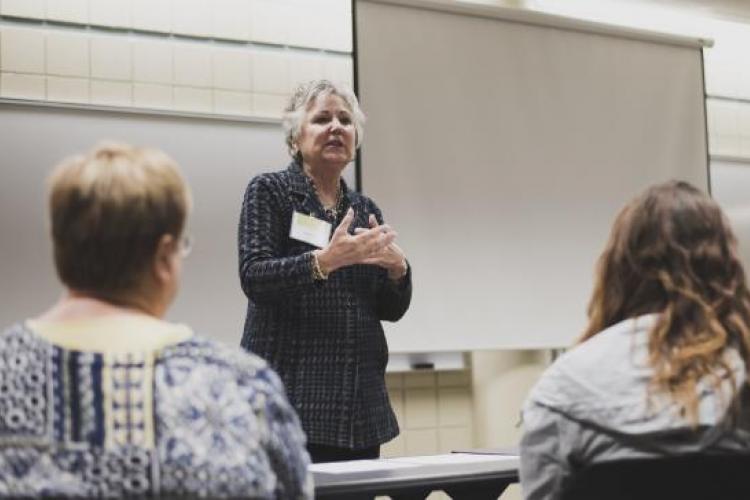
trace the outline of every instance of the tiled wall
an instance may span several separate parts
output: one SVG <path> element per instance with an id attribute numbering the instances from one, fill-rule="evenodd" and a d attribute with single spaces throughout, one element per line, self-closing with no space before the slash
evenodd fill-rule
<path id="1" fill-rule="evenodd" d="M 707 101 L 709 140 L 710 151 L 714 155 L 744 158 L 750 162 L 750 58 L 748 50 L 750 46 L 750 23 L 715 21 L 712 24 L 712 35 L 715 39 L 714 47 L 705 51 L 706 90 L 709 97 Z"/>
<path id="2" fill-rule="evenodd" d="M 402 432 L 398 437 L 385 445 L 382 450 L 383 456 L 403 456 L 448 453 L 454 450 L 469 448 L 474 446 L 471 374 L 468 370 L 442 372 L 390 374 L 386 377 L 390 397 Z"/>
<path id="3" fill-rule="evenodd" d="M 350 0 L 0 0 L 0 97 L 71 103 L 278 118 L 291 89 L 299 82 L 321 77 L 352 85 Z"/>
<path id="4" fill-rule="evenodd" d="M 470 369 L 459 371 L 429 372 L 410 372 L 399 374 L 388 374 L 386 378 L 390 398 L 402 432 L 399 436 L 382 447 L 381 454 L 385 457 L 408 456 L 445 453 L 455 450 L 475 447 L 474 430 L 474 402 Z M 428 500 L 450 500 L 448 496 L 442 492 L 438 491 L 429 495 Z M 378 500 L 387 498 L 378 496 Z"/>

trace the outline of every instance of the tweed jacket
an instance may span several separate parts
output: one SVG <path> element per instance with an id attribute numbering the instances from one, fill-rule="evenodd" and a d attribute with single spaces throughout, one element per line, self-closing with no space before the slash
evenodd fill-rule
<path id="1" fill-rule="evenodd" d="M 731 383 L 726 373 L 719 391 L 709 379 L 699 382 L 698 426 L 694 429 L 676 403 L 665 395 L 647 396 L 653 372 L 648 360 L 648 337 L 658 318 L 655 314 L 627 320 L 610 327 L 564 354 L 545 372 L 530 393 L 523 410 L 524 433 L 520 449 L 521 460 L 520 477 L 525 500 L 554 500 L 559 498 L 581 469 L 593 463 L 616 460 L 677 455 L 691 453 L 746 453 L 750 446 L 750 409 L 747 403 L 747 391 L 743 389 L 738 414 L 728 412 L 731 401 Z M 745 387 L 746 375 L 744 362 L 735 348 L 727 348 L 724 354 L 724 360 L 738 387 Z"/>
<path id="2" fill-rule="evenodd" d="M 278 378 L 264 361 L 245 352 L 196 337 L 155 350 L 107 351 L 103 352 L 68 349 L 47 340 L 22 322 L 0 333 L 0 498 L 194 498 L 313 499 L 313 486 L 304 434 Z M 106 330 L 93 332 L 106 335 Z"/>
<path id="3" fill-rule="evenodd" d="M 381 212 L 372 200 L 348 188 L 342 179 L 344 209 L 336 221 L 327 219 L 311 182 L 298 163 L 292 162 L 286 170 L 257 176 L 249 183 L 244 197 L 238 233 L 239 247 L 239 270 L 242 288 L 248 299 L 247 315 L 241 345 L 266 359 L 282 378 L 292 404 L 297 411 L 310 443 L 356 449 L 379 445 L 398 435 L 398 425 L 387 394 L 384 377 L 389 352 L 380 320 L 397 321 L 406 311 L 411 301 L 411 271 L 397 283 L 390 281 L 384 269 L 371 265 L 355 265 L 336 270 L 325 280 L 314 280 L 312 269 L 312 252 L 316 247 L 290 237 L 291 218 L 294 211 L 329 221 L 335 229 L 349 206 L 355 210 L 355 218 L 349 232 L 356 227 L 368 227 L 368 216 L 373 213 L 380 224 L 384 222 Z"/>

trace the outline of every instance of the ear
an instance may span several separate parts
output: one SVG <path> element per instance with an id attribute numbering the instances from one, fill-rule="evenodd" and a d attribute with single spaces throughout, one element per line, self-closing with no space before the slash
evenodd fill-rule
<path id="1" fill-rule="evenodd" d="M 169 234 L 165 234 L 160 237 L 157 245 L 152 266 L 154 279 L 160 285 L 168 283 L 173 279 L 174 272 L 174 257 L 177 250 L 178 241 L 175 237 Z"/>

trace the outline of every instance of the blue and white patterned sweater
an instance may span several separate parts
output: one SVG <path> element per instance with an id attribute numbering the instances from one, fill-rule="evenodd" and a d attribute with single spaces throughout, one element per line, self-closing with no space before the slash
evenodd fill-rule
<path id="1" fill-rule="evenodd" d="M 67 350 L 50 343 L 20 323 L 0 334 L 0 497 L 136 497 L 172 496 L 277 499 L 313 498 L 313 488 L 304 434 L 275 373 L 260 358 L 196 337 L 153 352 L 101 353 Z"/>

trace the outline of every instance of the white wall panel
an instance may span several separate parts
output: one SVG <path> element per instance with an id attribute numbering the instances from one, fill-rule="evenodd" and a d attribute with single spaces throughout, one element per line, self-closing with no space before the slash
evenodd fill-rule
<path id="1" fill-rule="evenodd" d="M 132 25 L 132 0 L 90 0 L 89 7 L 89 22 L 94 25 L 122 28 L 130 28 Z"/>
<path id="2" fill-rule="evenodd" d="M 212 53 L 211 48 L 201 44 L 195 43 L 179 43 L 174 45 L 174 82 L 178 85 L 183 85 L 201 87 L 210 87 L 212 84 L 212 63 L 211 59 Z"/>
<path id="3" fill-rule="evenodd" d="M 253 90 L 258 93 L 275 94 L 287 94 L 290 87 L 290 70 L 288 52 L 279 50 L 261 50 L 254 51 L 253 58 Z"/>
<path id="4" fill-rule="evenodd" d="M 251 39 L 251 5 L 250 0 L 214 0 L 212 3 L 212 13 L 213 19 L 212 36 L 219 38 L 241 40 L 245 41 Z"/>
<path id="5" fill-rule="evenodd" d="M 212 58 L 213 84 L 215 88 L 221 89 L 240 90 L 248 91 L 252 88 L 251 73 L 252 61 L 251 63 L 252 55 L 250 52 L 233 48 L 217 47 L 213 51 Z"/>
<path id="6" fill-rule="evenodd" d="M 51 20 L 81 24 L 85 24 L 89 22 L 88 9 L 88 0 L 48 0 L 46 8 L 46 18 Z"/>
<path id="7" fill-rule="evenodd" d="M 294 15 L 294 11 L 287 0 L 254 0 L 252 7 L 252 24 L 251 26 L 253 41 L 277 44 L 287 44 L 289 39 L 290 21 Z"/>
<path id="8" fill-rule="evenodd" d="M 91 103 L 94 104 L 108 106 L 116 106 L 129 107 L 133 105 L 133 85 L 128 82 L 111 81 L 95 80 L 91 80 Z"/>
<path id="9" fill-rule="evenodd" d="M 45 76 L 29 74 L 7 73 L 0 73 L 0 96 L 9 98 L 43 100 L 46 98 L 46 81 Z"/>
<path id="10" fill-rule="evenodd" d="M 84 35 L 53 30 L 48 32 L 47 36 L 46 51 L 46 70 L 47 74 L 54 75 L 82 77 L 88 77 L 90 73 L 89 50 L 89 37 Z"/>
<path id="11" fill-rule="evenodd" d="M 8 16 L 14 16 L 26 18 L 41 19 L 45 18 L 45 8 L 46 0 L 2 0 L 0 3 L 0 14 Z"/>
<path id="12" fill-rule="evenodd" d="M 176 33 L 195 36 L 202 36 L 207 37 L 212 36 L 211 24 L 212 14 L 212 3 L 205 0 L 173 0 L 172 7 L 172 31 Z"/>
<path id="13" fill-rule="evenodd" d="M 241 92 L 222 90 L 213 90 L 213 111 L 219 114 L 246 116 L 253 114 L 252 101 L 252 94 L 249 92 Z"/>
<path id="14" fill-rule="evenodd" d="M 5 27 L 0 34 L 0 69 L 3 71 L 23 73 L 34 73 L 43 74 L 45 70 L 45 30 L 30 28 L 19 28 Z"/>
<path id="15" fill-rule="evenodd" d="M 139 83 L 135 82 L 133 88 L 133 101 L 135 106 L 140 108 L 169 109 L 173 107 L 173 87 L 166 85 Z"/>
<path id="16" fill-rule="evenodd" d="M 91 77 L 95 78 L 130 81 L 133 77 L 133 67 L 132 46 L 131 42 L 128 38 L 112 36 L 93 36 L 90 40 L 91 62 Z"/>
<path id="17" fill-rule="evenodd" d="M 213 111 L 212 96 L 212 92 L 208 89 L 202 89 L 190 87 L 182 87 L 176 86 L 174 89 L 174 108 L 181 111 L 192 112 L 209 113 Z"/>
<path id="18" fill-rule="evenodd" d="M 51 101 L 69 103 L 89 103 L 90 97 L 90 83 L 89 79 L 79 78 L 47 76 L 47 99 Z"/>
<path id="19" fill-rule="evenodd" d="M 132 0 L 132 24 L 134 29 L 149 31 L 169 33 L 172 28 L 172 13 L 171 4 L 172 0 Z"/>
<path id="20" fill-rule="evenodd" d="M 134 81 L 139 82 L 170 84 L 173 82 L 173 45 L 167 41 L 143 39 L 133 42 L 133 59 Z"/>

